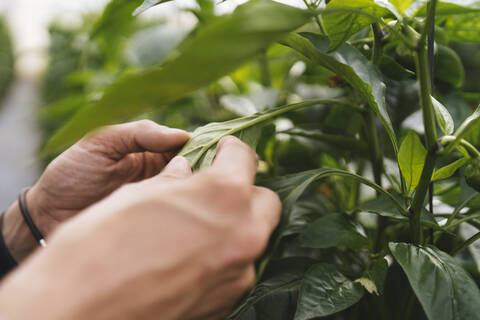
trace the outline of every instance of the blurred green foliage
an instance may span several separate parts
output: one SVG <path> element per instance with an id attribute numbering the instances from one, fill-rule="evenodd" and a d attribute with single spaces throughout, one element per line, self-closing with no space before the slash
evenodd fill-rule
<path id="1" fill-rule="evenodd" d="M 0 101 L 4 96 L 13 77 L 14 73 L 14 59 L 13 46 L 11 36 L 8 27 L 4 18 L 0 15 Z"/>

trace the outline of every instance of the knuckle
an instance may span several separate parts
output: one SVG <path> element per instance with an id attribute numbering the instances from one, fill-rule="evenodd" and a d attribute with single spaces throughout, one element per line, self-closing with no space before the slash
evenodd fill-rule
<path id="1" fill-rule="evenodd" d="M 256 278 L 256 275 L 255 270 L 253 264 L 250 264 L 245 272 L 238 281 L 236 286 L 236 290 L 239 295 L 241 295 L 247 291 L 255 282 Z"/>

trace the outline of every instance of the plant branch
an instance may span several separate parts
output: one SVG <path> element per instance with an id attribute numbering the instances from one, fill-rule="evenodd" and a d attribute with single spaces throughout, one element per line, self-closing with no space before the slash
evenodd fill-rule
<path id="1" fill-rule="evenodd" d="M 429 7 L 426 26 L 417 45 L 415 60 L 416 64 L 417 74 L 420 90 L 420 97 L 422 108 L 423 119 L 425 131 L 425 141 L 428 152 L 419 182 L 409 211 L 411 215 L 410 222 L 414 243 L 421 243 L 423 240 L 423 231 L 420 222 L 421 212 L 424 206 L 424 202 L 435 166 L 437 155 L 437 137 L 435 117 L 431 96 L 431 83 L 427 43 L 427 38 L 434 20 L 436 5 L 436 0 L 432 0 Z"/>
<path id="2" fill-rule="evenodd" d="M 459 139 L 455 136 L 445 136 L 440 139 L 441 146 L 450 146 L 451 143 L 455 143 L 465 148 L 469 154 L 472 158 L 479 158 L 480 156 L 480 151 L 478 151 L 476 147 L 467 141 L 463 139 Z M 447 153 L 447 152 L 448 147 L 444 152 L 441 152 L 442 155 Z"/>

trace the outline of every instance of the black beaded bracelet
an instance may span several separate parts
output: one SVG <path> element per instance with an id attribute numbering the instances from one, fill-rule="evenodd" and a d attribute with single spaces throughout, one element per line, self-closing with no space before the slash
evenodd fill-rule
<path id="1" fill-rule="evenodd" d="M 43 236 L 33 221 L 29 213 L 26 202 L 26 196 L 30 188 L 26 188 L 24 189 L 23 189 L 18 198 L 19 206 L 21 213 L 27 225 L 34 237 L 40 244 L 42 247 L 46 247 L 46 243 Z"/>

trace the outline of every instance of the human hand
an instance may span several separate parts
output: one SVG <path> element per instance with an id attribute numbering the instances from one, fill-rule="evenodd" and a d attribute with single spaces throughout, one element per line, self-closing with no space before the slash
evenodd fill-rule
<path id="1" fill-rule="evenodd" d="M 56 158 L 47 168 L 38 181 L 27 194 L 27 201 L 30 213 L 38 228 L 45 236 L 51 233 L 56 226 L 96 202 L 102 199 L 124 184 L 149 178 L 159 173 L 175 154 L 178 149 L 188 140 L 189 134 L 182 130 L 168 128 L 147 120 L 142 120 L 129 123 L 105 127 L 85 137 Z"/>
<path id="2" fill-rule="evenodd" d="M 33 318 L 38 319 L 143 319 L 182 320 L 219 319 L 226 314 L 251 285 L 255 279 L 254 260 L 263 252 L 272 231 L 278 223 L 281 205 L 277 195 L 270 190 L 252 185 L 256 170 L 256 157 L 252 150 L 236 138 L 229 137 L 220 141 L 216 159 L 211 167 L 193 175 L 185 159 L 177 156 L 160 175 L 145 181 L 124 186 L 107 198 L 93 206 L 60 228 L 52 237 L 47 248 L 38 252 L 34 258 L 11 276 L 0 290 L 0 313 L 10 320 Z"/>

